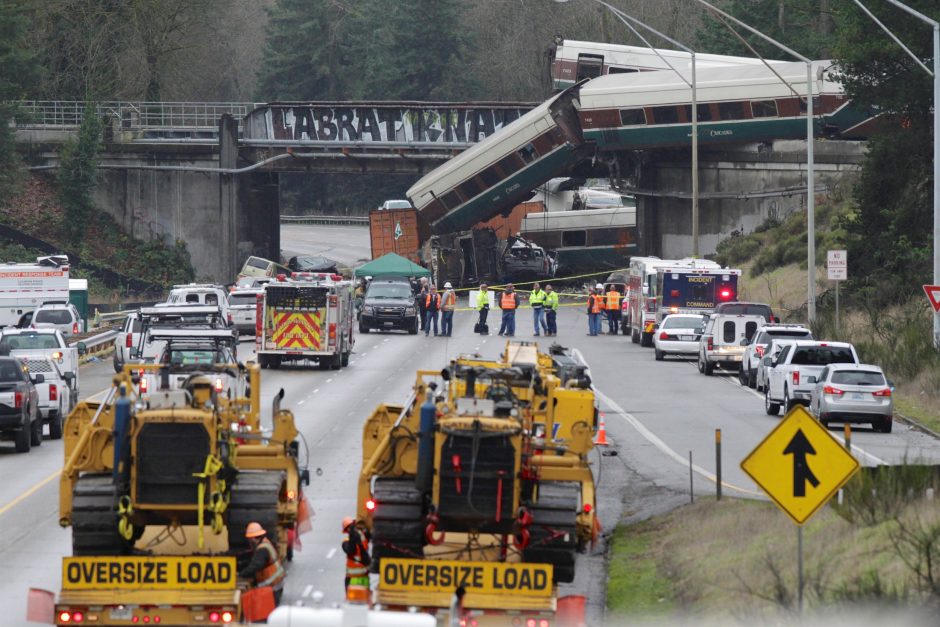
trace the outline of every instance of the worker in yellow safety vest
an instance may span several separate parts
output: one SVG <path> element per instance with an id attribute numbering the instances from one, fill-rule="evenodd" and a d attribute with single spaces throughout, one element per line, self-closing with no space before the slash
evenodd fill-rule
<path id="1" fill-rule="evenodd" d="M 475 331 L 481 335 L 488 335 L 488 329 L 487 320 L 489 308 L 489 295 L 487 283 L 481 283 L 477 297 L 476 306 L 478 313 L 478 321 L 475 327 Z"/>
<path id="2" fill-rule="evenodd" d="M 547 326 L 545 318 L 544 306 L 546 297 L 546 292 L 541 289 L 539 283 L 535 282 L 528 299 L 533 311 L 534 331 L 534 336 L 539 336 L 541 330 L 547 334 Z"/>
<path id="3" fill-rule="evenodd" d="M 622 298 L 620 292 L 616 290 L 614 285 L 610 285 L 609 290 L 606 294 L 606 299 L 605 306 L 609 328 L 609 335 L 616 335 L 620 326 L 621 312 L 621 302 Z"/>
<path id="4" fill-rule="evenodd" d="M 248 564 L 238 572 L 239 576 L 244 578 L 253 579 L 254 587 L 263 587 L 270 586 L 274 593 L 275 604 L 279 603 L 283 589 L 283 582 L 287 574 L 281 564 L 277 549 L 267 537 L 265 529 L 257 522 L 250 522 L 246 528 L 245 536 L 248 540 L 253 554 Z"/>
<path id="5" fill-rule="evenodd" d="M 342 530 L 347 535 L 342 544 L 342 548 L 346 557 L 346 570 L 344 585 L 348 593 L 350 586 L 364 587 L 368 591 L 369 585 L 369 567 L 371 563 L 371 558 L 369 554 L 369 541 L 368 532 L 360 533 L 355 519 L 351 517 L 345 517 L 342 522 Z"/>
<path id="6" fill-rule="evenodd" d="M 557 312 L 559 305 L 559 298 L 558 293 L 553 290 L 552 286 L 548 284 L 545 289 L 546 294 L 545 299 L 546 321 L 547 327 L 546 336 L 557 336 Z"/>

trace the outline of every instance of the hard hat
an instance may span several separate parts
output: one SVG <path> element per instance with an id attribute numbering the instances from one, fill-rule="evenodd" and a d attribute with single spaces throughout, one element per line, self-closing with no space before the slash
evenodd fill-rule
<path id="1" fill-rule="evenodd" d="M 342 530 L 345 531 L 352 525 L 355 523 L 355 518 L 349 516 L 345 516 L 342 521 Z"/>
<path id="2" fill-rule="evenodd" d="M 445 282 L 445 286 L 444 284 L 445 289 L 450 289 L 452 288 L 452 284 L 449 282 Z"/>
<path id="3" fill-rule="evenodd" d="M 596 289 L 603 289 L 603 285 L 599 283 L 597 284 L 596 285 Z"/>
<path id="4" fill-rule="evenodd" d="M 263 536 L 267 533 L 260 524 L 256 522 L 250 522 L 246 529 L 245 536 L 247 538 L 254 538 Z"/>

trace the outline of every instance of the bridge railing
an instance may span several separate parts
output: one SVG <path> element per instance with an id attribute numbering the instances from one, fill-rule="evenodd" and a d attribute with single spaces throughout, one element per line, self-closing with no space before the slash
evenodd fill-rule
<path id="1" fill-rule="evenodd" d="M 349 216 L 327 215 L 306 215 L 296 216 L 280 215 L 280 222 L 283 224 L 312 224 L 335 225 L 367 225 L 370 219 L 366 216 Z"/>
<path id="2" fill-rule="evenodd" d="M 156 102 L 104 101 L 95 104 L 96 115 L 119 121 L 120 127 L 125 130 L 170 129 L 216 131 L 221 114 L 228 113 L 240 121 L 255 107 L 255 103 L 235 102 Z M 51 128 L 78 127 L 84 118 L 86 104 L 79 101 L 21 101 L 17 103 L 22 114 L 16 119 L 16 126 L 22 128 Z"/>

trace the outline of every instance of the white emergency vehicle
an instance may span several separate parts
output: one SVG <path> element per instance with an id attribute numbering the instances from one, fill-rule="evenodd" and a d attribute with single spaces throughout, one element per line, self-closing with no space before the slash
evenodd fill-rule
<path id="1" fill-rule="evenodd" d="M 0 263 L 0 328 L 16 325 L 24 314 L 34 310 L 47 301 L 69 301 L 69 264 L 68 257 L 64 255 L 38 257 L 35 263 Z"/>
<path id="2" fill-rule="evenodd" d="M 352 282 L 343 279 L 341 275 L 323 273 L 295 272 L 290 281 L 265 284 L 256 325 L 256 350 L 260 367 L 278 368 L 283 362 L 310 360 L 316 361 L 321 369 L 347 367 L 354 342 L 353 329 L 355 314 Z"/>

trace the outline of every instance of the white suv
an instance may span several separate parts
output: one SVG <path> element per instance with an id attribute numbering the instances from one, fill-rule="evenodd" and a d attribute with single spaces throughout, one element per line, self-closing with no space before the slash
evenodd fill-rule
<path id="1" fill-rule="evenodd" d="M 771 341 L 775 340 L 813 340 L 812 332 L 806 326 L 795 324 L 769 324 L 759 328 L 746 346 L 739 375 L 739 383 L 755 389 L 757 382 L 757 371 Z"/>
<path id="2" fill-rule="evenodd" d="M 698 357 L 698 363 L 699 371 L 706 375 L 712 375 L 715 367 L 739 370 L 744 351 L 745 342 L 752 338 L 757 329 L 765 321 L 762 315 L 722 314 L 712 314 L 709 318 L 699 342 Z"/>
<path id="3" fill-rule="evenodd" d="M 70 303 L 62 302 L 45 302 L 33 314 L 30 325 L 35 329 L 52 328 L 59 330 L 65 338 L 76 336 L 83 332 L 84 323 L 80 316 L 76 307 Z"/>

